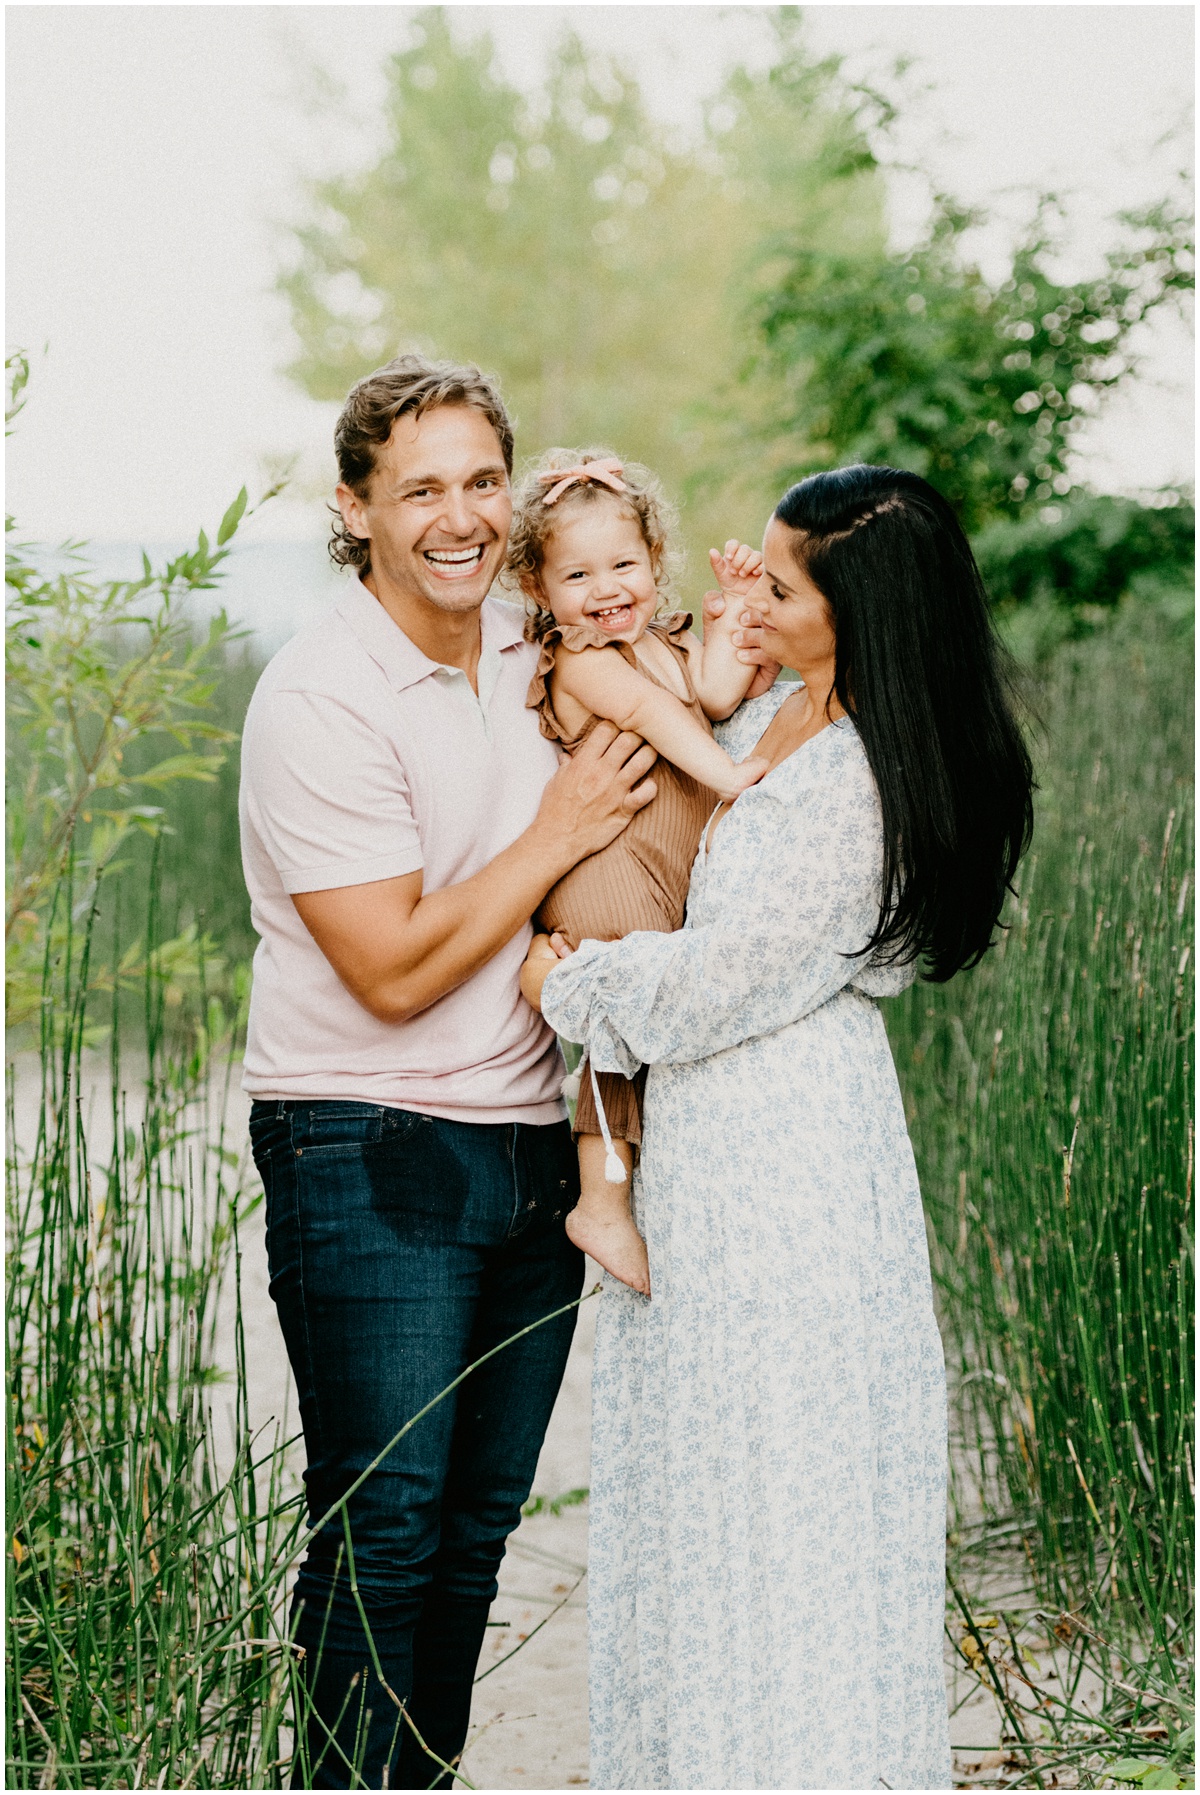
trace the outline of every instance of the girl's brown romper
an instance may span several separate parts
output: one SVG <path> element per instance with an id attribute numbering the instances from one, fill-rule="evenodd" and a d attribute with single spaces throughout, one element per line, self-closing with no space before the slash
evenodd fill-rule
<path id="1" fill-rule="evenodd" d="M 652 770 L 657 793 L 609 846 L 578 864 L 549 892 L 540 909 L 536 925 L 547 933 L 560 931 L 575 948 L 583 939 L 614 940 L 636 931 L 673 932 L 682 926 L 691 870 L 706 821 L 717 804 L 716 794 L 661 757 Z M 577 734 L 569 736 L 555 715 L 547 686 L 559 644 L 572 651 L 595 646 L 616 646 L 623 658 L 656 686 L 672 689 L 638 660 L 631 645 L 618 643 L 585 626 L 553 626 L 540 638 L 541 654 L 526 705 L 539 711 L 541 733 L 572 755 L 599 721 L 592 715 Z M 631 1081 L 616 1073 L 597 1074 L 610 1135 L 637 1145 L 641 1140 L 641 1107 L 645 1068 Z M 691 713 L 710 729 L 695 691 L 681 638 L 690 629 L 690 614 L 680 611 L 651 621 L 648 627 L 671 650 L 682 672 Z M 601 1133 L 585 1061 L 574 1123 L 575 1134 Z"/>

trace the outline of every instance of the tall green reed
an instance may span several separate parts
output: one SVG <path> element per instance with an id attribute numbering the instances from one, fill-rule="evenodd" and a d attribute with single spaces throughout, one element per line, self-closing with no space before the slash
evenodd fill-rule
<path id="1" fill-rule="evenodd" d="M 285 1481 L 283 1441 L 250 1438 L 240 1301 L 233 1304 L 238 1365 L 234 1465 L 220 1464 L 211 1425 L 218 1306 L 251 1199 L 225 1125 L 229 1075 L 240 1034 L 246 982 L 180 905 L 165 904 L 160 854 L 171 821 L 160 795 L 216 781 L 229 734 L 208 712 L 231 634 L 223 617 L 197 638 L 187 601 L 215 581 L 247 504 L 243 491 L 210 540 L 131 581 L 96 581 L 77 552 L 56 569 L 11 537 L 6 568 L 10 791 L 7 977 L 11 1034 L 7 1087 L 7 1786 L 274 1786 L 280 1781 L 281 1727 L 296 1675 L 282 1607 L 289 1546 L 301 1529 L 299 1498 Z M 149 851 L 139 880 L 121 879 L 140 840 Z"/>
<path id="2" fill-rule="evenodd" d="M 279 1788 L 297 1771 L 301 1786 L 313 1786 L 311 1710 L 286 1606 L 290 1574 L 313 1535 L 341 1513 L 352 1589 L 353 1551 L 344 1504 L 404 1435 L 478 1367 L 471 1365 L 403 1428 L 328 1514 L 309 1520 L 278 1429 L 265 1441 L 251 1431 L 240 1287 L 239 1231 L 261 1199 L 247 1196 L 226 1129 L 234 1031 L 180 1057 L 163 1023 L 162 986 L 147 955 L 146 1058 L 131 1081 L 120 1062 L 120 1006 L 116 1002 L 105 1077 L 84 1050 L 87 939 L 84 935 L 65 1028 L 47 1031 L 32 1070 L 40 1100 L 32 1143 L 20 1150 L 19 1080 L 10 1076 L 8 1367 L 7 1787 Z M 224 1283 L 233 1276 L 235 1459 L 223 1469 L 215 1446 L 211 1407 Z M 88 1102 L 99 1093 L 111 1102 L 112 1147 L 96 1154 L 97 1120 Z M 363 1786 L 357 1762 L 345 1762 L 350 1787 Z M 431 1753 L 430 1783 L 449 1767 Z M 396 1728 L 412 1724 L 395 1695 Z M 360 1603 L 368 1650 L 379 1664 Z"/>
<path id="3" fill-rule="evenodd" d="M 8 1178 L 8 1573 L 7 1787 L 280 1786 L 282 1726 L 295 1674 L 276 1568 L 302 1525 L 299 1499 L 285 1482 L 283 1441 L 253 1441 L 247 1411 L 240 1301 L 236 1304 L 238 1440 L 232 1470 L 218 1465 L 211 1418 L 218 1300 L 249 1204 L 224 1125 L 231 1034 L 182 1045 L 164 1028 L 163 983 L 149 954 L 145 978 L 146 1032 L 133 1076 L 121 1066 L 119 1008 L 114 1001 L 106 1067 L 84 1049 L 91 914 L 77 936 L 69 922 L 66 943 L 74 975 L 53 980 L 65 1014 L 10 1077 Z M 31 1137 L 22 1141 L 23 1077 L 37 1083 Z M 247 1608 L 245 1590 L 257 1584 L 271 1592 Z"/>
<path id="4" fill-rule="evenodd" d="M 1191 1350 L 1193 1243 L 1192 803 L 1190 733 L 1190 645 L 1151 610 L 1134 607 L 1108 634 L 1059 649 L 1036 694 L 1042 720 L 1037 831 L 998 945 L 977 969 L 941 989 L 919 985 L 888 1012 L 923 1187 L 953 1390 L 955 1493 L 961 1527 L 982 1520 L 989 1539 L 1021 1539 L 1044 1598 L 1091 1613 L 1143 1642 L 1168 1681 L 1184 1676 L 1194 1603 Z"/>

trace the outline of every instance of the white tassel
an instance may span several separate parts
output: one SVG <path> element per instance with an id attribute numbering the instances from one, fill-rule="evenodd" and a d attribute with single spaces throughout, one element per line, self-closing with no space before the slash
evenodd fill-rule
<path id="1" fill-rule="evenodd" d="M 596 1108 L 602 1136 L 606 1150 L 605 1169 L 605 1180 L 612 1184 L 624 1185 L 627 1181 L 626 1169 L 614 1148 L 594 1066 L 589 1058 L 589 1069 Z"/>
<path id="2" fill-rule="evenodd" d="M 604 1184 L 609 1185 L 623 1185 L 628 1175 L 621 1162 L 621 1154 L 613 1147 L 612 1134 L 608 1133 L 608 1116 L 604 1115 L 604 1100 L 599 1091 L 599 1080 L 596 1076 L 596 1067 L 588 1058 L 588 1072 L 592 1073 L 592 1096 L 596 1101 L 596 1110 L 604 1142 Z"/>
<path id="3" fill-rule="evenodd" d="M 581 1085 L 581 1069 L 577 1067 L 575 1071 L 567 1073 L 560 1086 L 560 1093 L 563 1099 L 573 1102 L 577 1102 L 579 1098 Z"/>

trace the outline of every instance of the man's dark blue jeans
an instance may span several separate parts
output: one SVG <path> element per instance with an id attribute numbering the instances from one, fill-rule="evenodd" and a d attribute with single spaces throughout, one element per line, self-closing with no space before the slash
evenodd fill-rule
<path id="1" fill-rule="evenodd" d="M 562 1221 L 579 1193 L 569 1125 L 466 1124 L 367 1103 L 275 1100 L 253 1104 L 250 1136 L 265 1190 L 271 1288 L 296 1382 L 307 1451 L 306 1491 L 310 1522 L 322 1518 L 401 1429 L 472 1363 L 517 1332 L 580 1296 L 584 1260 L 566 1238 Z M 313 1540 L 298 1574 L 293 1615 L 312 1711 L 293 1769 L 293 1787 L 441 1788 L 451 1781 L 416 1742 L 413 1726 L 442 1763 L 453 1764 L 466 1738 L 474 1673 L 507 1536 L 519 1520 L 565 1365 L 576 1316 L 573 1307 L 498 1354 L 419 1420 Z"/>

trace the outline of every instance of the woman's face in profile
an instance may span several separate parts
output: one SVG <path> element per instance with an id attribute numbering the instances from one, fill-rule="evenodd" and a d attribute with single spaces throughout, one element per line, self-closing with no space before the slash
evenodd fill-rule
<path id="1" fill-rule="evenodd" d="M 747 602 L 763 616 L 764 646 L 775 660 L 801 674 L 810 684 L 809 671 L 829 666 L 831 678 L 836 646 L 835 632 L 827 601 L 800 565 L 793 552 L 798 534 L 774 516 L 767 526 L 763 543 L 763 575 Z"/>

